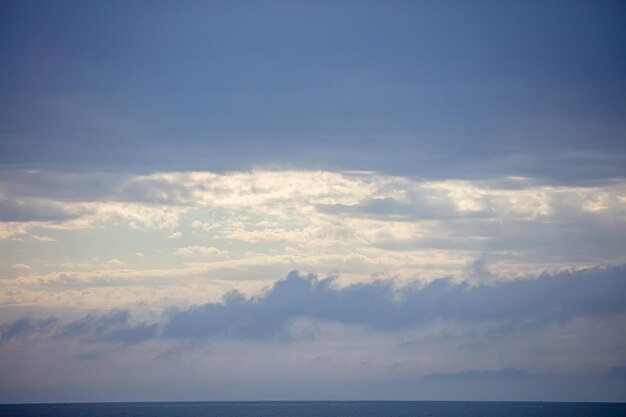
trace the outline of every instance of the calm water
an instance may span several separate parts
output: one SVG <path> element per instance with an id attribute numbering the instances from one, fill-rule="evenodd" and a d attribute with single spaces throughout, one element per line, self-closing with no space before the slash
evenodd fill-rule
<path id="1" fill-rule="evenodd" d="M 327 401 L 329 402 L 180 402 L 158 403 L 108 403 L 72 404 L 0 405 L 0 416 L 5 417 L 19 416 L 56 417 L 102 417 L 106 416 L 147 417 L 286 417 L 427 417 L 488 417 L 495 416 L 526 417 L 571 417 L 586 416 L 593 417 L 616 416 L 626 416 L 626 403 L 547 403 L 513 402 L 392 402 Z"/>

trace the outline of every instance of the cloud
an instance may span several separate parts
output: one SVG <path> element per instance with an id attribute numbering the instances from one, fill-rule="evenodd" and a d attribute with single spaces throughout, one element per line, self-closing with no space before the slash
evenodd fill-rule
<path id="1" fill-rule="evenodd" d="M 626 266 L 605 269 L 598 268 L 574 272 L 542 275 L 535 279 L 503 281 L 475 286 L 445 278 L 434 281 L 424 286 L 412 285 L 396 289 L 390 282 L 378 281 L 337 288 L 332 278 L 319 280 L 313 275 L 303 276 L 293 272 L 262 295 L 248 299 L 236 292 L 229 293 L 221 303 L 213 303 L 173 312 L 164 327 L 164 336 L 169 337 L 194 339 L 215 337 L 238 338 L 265 338 L 275 336 L 283 332 L 289 322 L 299 317 L 307 317 L 318 320 L 365 326 L 377 330 L 389 330 L 407 328 L 438 320 L 469 322 L 496 322 L 511 325 L 542 326 L 552 322 L 566 322 L 576 317 L 626 313 Z"/>
<path id="2" fill-rule="evenodd" d="M 105 314 L 89 314 L 77 320 L 66 323 L 62 323 L 58 318 L 54 317 L 39 320 L 28 317 L 24 317 L 0 326 L 0 343 L 6 343 L 12 340 L 25 338 L 31 336 L 48 336 L 56 340 L 62 340 L 66 341 L 73 340 L 89 344 L 97 344 L 105 342 L 112 342 L 124 344 L 135 344 L 152 339 L 157 336 L 160 326 L 156 323 L 135 323 L 132 319 L 130 313 L 124 310 L 115 310 Z"/>
<path id="3" fill-rule="evenodd" d="M 179 255 L 186 256 L 207 256 L 228 257 L 228 251 L 219 249 L 215 247 L 199 246 L 189 246 L 187 247 L 182 247 L 177 249 L 175 253 Z"/>
<path id="4" fill-rule="evenodd" d="M 614 378 L 626 380 L 626 365 L 620 365 L 622 366 L 617 366 L 612 368 L 607 372 L 606 376 L 611 377 L 609 378 Z"/>
<path id="5" fill-rule="evenodd" d="M 26 175 L 18 181 L 9 176 L 6 199 L 26 204 L 57 206 L 78 216 L 68 220 L 0 222 L 0 238 L 42 229 L 64 230 L 59 239 L 70 239 L 80 228 L 85 250 L 96 248 L 99 231 L 121 233 L 129 236 L 112 256 L 123 259 L 137 252 L 146 254 L 143 266 L 158 265 L 175 270 L 183 260 L 159 255 L 154 244 L 168 248 L 176 241 L 181 256 L 218 256 L 233 262 L 221 263 L 219 272 L 211 273 L 207 278 L 218 279 L 243 272 L 252 276 L 281 276 L 293 269 L 313 271 L 322 275 L 336 271 L 365 280 L 380 274 L 405 280 L 417 277 L 431 279 L 445 275 L 461 277 L 466 265 L 476 258 L 487 255 L 492 270 L 500 276 L 512 277 L 534 274 L 547 269 L 577 268 L 626 262 L 622 249 L 626 243 L 626 206 L 620 198 L 626 194 L 624 182 L 620 179 L 581 186 L 547 184 L 533 178 L 502 178 L 486 180 L 423 180 L 375 173 L 303 170 L 253 170 L 241 172 L 158 172 L 147 175 L 103 176 L 98 187 L 94 177 L 88 177 L 82 185 L 77 177 L 53 172 Z M 265 263 L 262 271 L 251 267 L 247 252 L 262 254 Z M 78 187 L 68 196 L 57 188 Z M 229 253 L 213 253 L 201 247 L 213 247 Z M 63 271 L 51 264 L 50 271 L 59 276 Z M 161 230 L 165 233 L 137 233 L 141 231 Z"/>
<path id="6" fill-rule="evenodd" d="M 47 319 L 42 319 L 38 320 L 27 317 L 23 317 L 14 321 L 14 322 L 0 326 L 0 343 L 4 343 L 14 339 L 22 338 L 33 335 L 40 334 L 47 332 L 58 322 L 58 319 L 51 317 Z"/>
<path id="7" fill-rule="evenodd" d="M 0 222 L 18 222 L 41 221 L 67 221 L 78 217 L 81 213 L 69 205 L 59 202 L 47 199 L 27 198 L 20 198 L 12 200 L 3 199 L 0 194 Z"/>
<path id="8" fill-rule="evenodd" d="M 104 315 L 99 315 L 89 314 L 78 320 L 63 325 L 60 332 L 60 336 L 81 339 L 85 341 L 97 341 L 105 339 L 109 337 L 111 333 L 118 330 L 127 328 L 130 318 L 128 311 L 121 310 L 117 310 Z"/>
<path id="9" fill-rule="evenodd" d="M 505 368 L 497 370 L 470 370 L 458 372 L 444 373 L 436 373 L 428 374 L 423 377 L 424 379 L 441 380 L 451 379 L 460 380 L 471 380 L 494 379 L 525 378 L 524 377 L 532 376 L 527 371 L 513 368 Z"/>
<path id="10" fill-rule="evenodd" d="M 129 312 L 124 310 L 117 310 L 104 315 L 98 315 L 90 314 L 80 319 L 67 324 L 61 327 L 57 336 L 59 338 L 65 338 L 76 339 L 85 343 L 114 342 L 125 344 L 132 344 L 139 343 L 154 338 L 156 335 L 159 327 L 157 324 L 135 323 L 131 320 L 131 316 Z"/>
<path id="11" fill-rule="evenodd" d="M 158 328 L 158 324 L 147 324 L 143 323 L 132 327 L 119 329 L 111 333 L 108 340 L 120 342 L 127 344 L 137 343 L 154 338 L 157 334 Z"/>
<path id="12" fill-rule="evenodd" d="M 105 263 L 108 267 L 115 268 L 120 268 L 126 266 L 126 263 L 118 259 L 110 259 Z"/>
<path id="13" fill-rule="evenodd" d="M 286 336 L 290 326 L 296 319 L 305 318 L 323 322 L 360 326 L 376 331 L 393 331 L 413 328 L 438 322 L 494 325 L 496 330 L 508 332 L 542 327 L 552 323 L 562 324 L 578 317 L 608 316 L 626 314 L 626 266 L 621 266 L 542 275 L 533 279 L 501 280 L 488 284 L 473 285 L 444 278 L 422 285 L 412 284 L 397 288 L 390 281 L 375 281 L 339 287 L 335 278 L 318 279 L 315 275 L 302 275 L 294 271 L 260 295 L 249 297 L 235 291 L 229 293 L 220 301 L 183 309 L 172 308 L 162 321 L 150 323 L 133 323 L 128 311 L 115 311 L 103 316 L 90 315 L 59 327 L 59 335 L 87 341 L 103 340 L 133 343 L 157 337 L 186 340 L 223 339 L 255 340 Z M 14 334 L 30 334 L 49 329 L 41 323 L 25 318 L 4 327 L 5 340 L 11 339 Z"/>
<path id="14" fill-rule="evenodd" d="M 45 242 L 54 242 L 57 240 L 48 236 L 32 235 L 31 237 L 35 240 Z"/>
<path id="15" fill-rule="evenodd" d="M 55 387 L 59 378 L 93 384 L 108 380 L 112 387 L 132 374 L 136 381 L 155 380 L 181 383 L 190 379 L 228 381 L 239 388 L 244 381 L 267 384 L 285 381 L 296 384 L 320 385 L 325 380 L 362 388 L 377 380 L 393 398 L 414 398 L 415 391 L 423 387 L 438 398 L 454 398 L 459 392 L 469 398 L 482 386 L 481 398 L 494 398 L 494 388 L 505 396 L 524 388 L 540 393 L 578 379 L 584 380 L 580 393 L 590 383 L 606 384 L 597 388 L 597 399 L 623 398 L 623 353 L 615 348 L 623 345 L 625 281 L 626 266 L 540 275 L 530 279 L 475 285 L 444 278 L 422 285 L 395 286 L 386 280 L 346 285 L 338 279 L 292 273 L 254 297 L 232 292 L 220 301 L 171 310 L 142 322 L 128 311 L 94 312 L 72 321 L 23 318 L 1 325 L 0 366 L 9 375 L 21 375 L 35 383 L 42 380 Z M 50 363 L 56 379 L 46 379 L 38 369 L 48 369 Z M 370 386 L 372 395 L 383 392 Z M 102 369 L 95 377 L 93 369 Z"/>
<path id="16" fill-rule="evenodd" d="M 32 267 L 29 265 L 22 263 L 16 263 L 11 265 L 12 268 L 17 269 L 26 270 L 30 270 Z"/>

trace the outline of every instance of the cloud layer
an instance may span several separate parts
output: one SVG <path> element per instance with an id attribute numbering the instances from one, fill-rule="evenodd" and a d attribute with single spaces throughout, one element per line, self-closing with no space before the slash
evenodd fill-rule
<path id="1" fill-rule="evenodd" d="M 626 266 L 607 269 L 584 270 L 575 273 L 545 274 L 536 279 L 501 281 L 494 284 L 473 286 L 465 282 L 455 282 L 449 279 L 435 280 L 424 286 L 413 285 L 395 289 L 391 283 L 380 281 L 352 285 L 344 288 L 334 288 L 332 279 L 318 280 L 313 276 L 305 277 L 293 273 L 275 284 L 266 294 L 249 299 L 237 293 L 231 293 L 220 303 L 212 303 L 177 312 L 170 317 L 164 329 L 164 336 L 186 338 L 223 337 L 236 337 L 251 338 L 272 336 L 283 330 L 289 321 L 301 317 L 363 326 L 378 330 L 391 330 L 411 327 L 441 319 L 465 322 L 498 322 L 508 324 L 545 325 L 553 321 L 565 322 L 579 316 L 616 315 L 626 313 Z"/>
<path id="2" fill-rule="evenodd" d="M 25 317 L 0 325 L 0 370 L 10 378 L 0 382 L 0 398 L 29 398 L 30 392 L 46 392 L 50 399 L 64 399 L 58 378 L 49 378 L 45 372 L 62 377 L 80 398 L 99 399 L 96 391 L 81 392 L 80 386 L 99 387 L 109 393 L 123 386 L 141 386 L 146 377 L 156 381 L 166 380 L 186 388 L 184 398 L 207 398 L 207 392 L 232 398 L 266 398 L 272 389 L 286 397 L 307 391 L 310 398 L 329 396 L 322 381 L 333 381 L 356 393 L 394 398 L 415 398 L 416 392 L 429 394 L 431 398 L 506 398 L 531 399 L 541 390 L 550 398 L 623 399 L 623 374 L 626 315 L 626 266 L 541 275 L 534 278 L 475 285 L 444 278 L 425 284 L 412 284 L 398 287 L 385 280 L 339 286 L 339 280 L 292 273 L 254 297 L 231 291 L 220 301 L 184 308 L 171 308 L 160 317 L 144 320 L 134 319 L 128 311 L 96 312 L 71 320 Z M 244 396 L 234 388 L 251 386 Z M 460 390 L 468 395 L 452 395 L 450 390 Z M 160 392 L 158 383 L 146 392 Z M 159 398 L 169 398 L 164 391 Z M 291 388 L 283 381 L 292 381 Z"/>
<path id="3" fill-rule="evenodd" d="M 523 279 L 478 285 L 442 278 L 423 285 L 413 284 L 398 288 L 388 281 L 376 281 L 339 287 L 333 278 L 319 279 L 311 275 L 303 276 L 294 271 L 260 295 L 249 297 L 235 291 L 228 293 L 221 301 L 182 309 L 172 308 L 161 323 L 131 323 L 128 311 L 118 311 L 102 316 L 89 315 L 71 323 L 60 325 L 57 319 L 37 320 L 22 318 L 2 327 L 0 339 L 4 342 L 45 332 L 56 326 L 56 335 L 90 342 L 107 340 L 128 343 L 136 343 L 157 337 L 193 340 L 224 339 L 264 339 L 285 335 L 291 323 L 300 318 L 360 326 L 377 331 L 393 331 L 426 325 L 438 321 L 468 323 L 495 323 L 503 329 L 528 328 L 544 326 L 554 322 L 565 323 L 578 317 L 618 316 L 626 313 L 626 266 L 541 275 L 534 279 Z"/>
<path id="4" fill-rule="evenodd" d="M 430 280 L 447 275 L 485 281 L 498 277 L 535 276 L 543 271 L 626 263 L 622 249 L 626 243 L 626 186 L 617 179 L 583 186 L 547 185 L 535 179 L 514 177 L 482 181 L 449 180 L 431 181 L 362 172 L 298 171 L 256 171 L 224 173 L 200 172 L 169 172 L 140 176 L 109 175 L 98 179 L 69 174 L 19 171 L 6 178 L 0 199 L 8 206 L 20 208 L 18 219 L 10 209 L 0 223 L 4 264 L 0 263 L 0 305 L 93 306 L 124 308 L 135 301 L 163 308 L 177 298 L 181 306 L 217 298 L 232 288 L 249 294 L 294 268 L 323 275 L 341 271 L 342 278 L 352 282 L 384 277 L 401 281 Z M 494 276 L 472 266 L 476 260 L 488 264 Z M 27 264 L 29 269 L 13 267 Z"/>
<path id="5" fill-rule="evenodd" d="M 262 3 L 187 1 L 182 4 L 143 1 L 119 2 L 0 2 L 0 260 L 0 400 L 72 400 L 238 398 L 289 398 L 281 393 L 318 393 L 321 399 L 352 391 L 362 397 L 415 398 L 415 392 L 430 392 L 425 397 L 442 398 L 455 383 L 463 396 L 480 385 L 483 393 L 472 398 L 515 398 L 500 390 L 503 381 L 519 384 L 503 388 L 535 400 L 544 387 L 552 399 L 567 398 L 568 383 L 549 384 L 569 373 L 585 380 L 570 392 L 595 393 L 585 399 L 623 399 L 624 333 L 623 278 L 626 261 L 626 50 L 623 46 L 626 8 L 621 2 L 446 2 L 314 2 L 269 1 Z"/>

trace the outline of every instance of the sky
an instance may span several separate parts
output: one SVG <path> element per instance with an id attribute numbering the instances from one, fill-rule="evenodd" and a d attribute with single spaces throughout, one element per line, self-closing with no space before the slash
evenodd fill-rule
<path id="1" fill-rule="evenodd" d="M 626 401 L 626 4 L 616 1 L 357 1 L 58 1 L 0 0 L 0 402 L 357 399 L 464 400 Z"/>

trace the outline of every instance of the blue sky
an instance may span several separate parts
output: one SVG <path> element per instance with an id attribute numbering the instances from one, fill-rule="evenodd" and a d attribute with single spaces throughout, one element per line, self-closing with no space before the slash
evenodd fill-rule
<path id="1" fill-rule="evenodd" d="M 626 7 L 620 2 L 305 2 L 3 1 L 0 5 L 0 269 L 0 401 L 251 399 L 469 399 L 624 400 L 624 299 L 626 231 Z"/>

